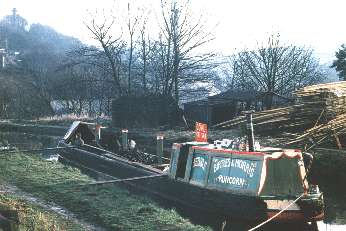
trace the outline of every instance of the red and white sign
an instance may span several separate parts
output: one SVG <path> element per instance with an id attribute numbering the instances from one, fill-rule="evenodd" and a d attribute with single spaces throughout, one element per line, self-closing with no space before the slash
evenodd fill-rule
<path id="1" fill-rule="evenodd" d="M 196 122 L 196 141 L 207 142 L 207 125 L 205 124 L 200 123 Z"/>

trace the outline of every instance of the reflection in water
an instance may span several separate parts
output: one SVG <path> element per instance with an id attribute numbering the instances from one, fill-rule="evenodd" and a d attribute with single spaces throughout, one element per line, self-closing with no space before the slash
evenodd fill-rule
<path id="1" fill-rule="evenodd" d="M 29 134 L 18 133 L 0 132 L 0 141 L 4 140 L 6 139 L 11 147 L 15 147 L 19 150 L 24 150 L 41 149 L 48 148 L 57 147 L 58 142 L 61 138 L 62 137 L 54 136 L 48 136 Z M 57 160 L 57 154 L 55 150 L 50 150 L 46 151 L 40 151 L 40 153 L 45 159 L 50 160 Z"/>
<path id="2" fill-rule="evenodd" d="M 346 230 L 346 199 L 345 194 L 342 196 L 340 196 L 326 195 L 324 201 L 325 199 L 325 213 L 324 224 L 319 225 L 319 230 Z M 327 229 L 320 228 L 321 227 L 327 228 Z"/>
<path id="3" fill-rule="evenodd" d="M 269 223 L 257 229 L 262 231 L 266 230 L 278 230 L 300 231 L 313 230 L 328 231 L 333 230 L 337 231 L 346 230 L 346 198 L 341 189 L 336 189 L 331 186 L 326 186 L 321 190 L 325 192 L 324 196 L 325 200 L 325 216 L 324 221 L 317 222 L 317 226 L 313 224 L 281 224 Z M 237 219 L 228 218 L 218 215 L 212 215 L 207 211 L 200 211 L 195 208 L 187 206 L 186 204 L 180 204 L 175 201 L 169 201 L 169 199 L 154 195 L 132 186 L 131 183 L 122 184 L 122 186 L 127 188 L 133 192 L 142 195 L 146 195 L 152 197 L 157 201 L 162 201 L 167 209 L 175 208 L 178 213 L 192 221 L 192 223 L 211 227 L 215 230 L 222 230 L 223 225 L 225 223 L 224 230 L 235 231 L 249 230 L 259 224 L 257 223 L 251 223 Z M 30 134 L 14 133 L 4 133 L 0 132 L 0 141 L 6 139 L 12 147 L 16 147 L 20 150 L 39 149 L 57 147 L 58 142 L 61 137 L 51 136 L 42 136 Z M 91 169 L 84 169 L 84 172 L 99 181 L 106 180 L 115 179 L 114 177 L 90 170 Z M 56 161 L 58 156 L 56 151 L 43 151 L 39 153 L 47 160 Z"/>

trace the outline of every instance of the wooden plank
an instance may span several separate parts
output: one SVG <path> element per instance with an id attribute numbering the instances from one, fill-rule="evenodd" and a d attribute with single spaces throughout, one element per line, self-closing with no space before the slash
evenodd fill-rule
<path id="1" fill-rule="evenodd" d="M 153 178 L 158 177 L 162 177 L 169 176 L 166 174 L 155 174 L 157 175 L 153 175 L 147 176 L 137 177 L 122 179 L 112 180 L 108 181 L 104 181 L 88 183 L 84 183 L 78 184 L 79 186 L 92 185 L 99 185 L 113 183 L 122 182 L 138 180 L 145 179 Z"/>

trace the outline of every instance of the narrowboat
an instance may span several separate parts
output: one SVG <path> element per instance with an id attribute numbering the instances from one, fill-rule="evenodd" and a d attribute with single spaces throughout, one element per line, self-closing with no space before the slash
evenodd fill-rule
<path id="1" fill-rule="evenodd" d="M 281 222 L 308 222 L 322 219 L 324 215 L 323 193 L 319 191 L 318 186 L 308 184 L 307 173 L 308 166 L 305 167 L 302 152 L 298 150 L 271 148 L 265 148 L 251 142 L 246 145 L 239 144 L 236 139 L 227 139 L 213 143 L 199 142 L 173 143 L 171 157 L 167 168 L 163 170 L 157 166 L 145 164 L 128 160 L 117 154 L 95 146 L 95 135 L 89 124 L 81 122 L 74 122 L 64 137 L 59 143 L 58 147 L 72 147 L 58 151 L 60 156 L 65 159 L 116 177 L 120 179 L 137 179 L 130 182 L 146 190 L 183 203 L 187 205 L 227 216 L 262 221 L 269 220 Z M 80 133 L 85 145 L 78 147 L 70 144 L 78 132 Z"/>

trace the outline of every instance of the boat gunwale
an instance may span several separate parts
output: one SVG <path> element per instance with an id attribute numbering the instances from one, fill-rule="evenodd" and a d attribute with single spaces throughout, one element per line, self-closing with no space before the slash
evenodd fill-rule
<path id="1" fill-rule="evenodd" d="M 82 152 L 87 153 L 94 156 L 101 157 L 108 159 L 109 159 L 120 162 L 123 164 L 130 165 L 135 167 L 139 167 L 143 169 L 145 169 L 156 174 L 159 173 L 159 174 L 163 174 L 164 172 L 149 165 L 144 164 L 137 162 L 133 162 L 129 160 L 107 150 L 88 145 L 86 146 L 91 147 L 99 151 L 103 151 L 107 154 L 98 154 L 91 151 L 81 149 L 80 147 L 75 147 L 74 149 L 79 151 Z M 67 144 L 63 141 L 65 140 L 61 140 L 60 139 L 59 144 L 63 144 L 65 146 L 69 146 L 69 144 Z M 69 150 L 64 150 L 64 152 L 67 152 L 71 150 Z"/>

